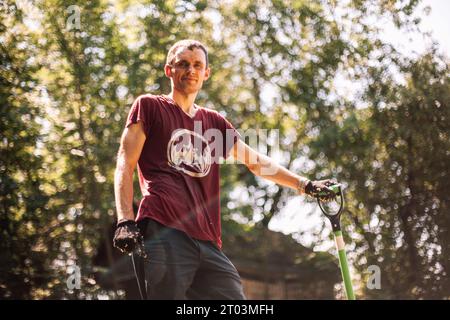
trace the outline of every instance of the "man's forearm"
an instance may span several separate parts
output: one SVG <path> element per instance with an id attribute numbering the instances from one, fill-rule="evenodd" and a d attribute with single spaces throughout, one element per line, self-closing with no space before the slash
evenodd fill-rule
<path id="1" fill-rule="evenodd" d="M 249 167 L 252 173 L 256 175 L 266 179 L 274 182 L 280 185 L 299 191 L 300 182 L 304 182 L 307 181 L 307 178 L 302 177 L 292 172 L 280 165 L 270 158 L 259 153 L 255 165 Z"/>
<path id="2" fill-rule="evenodd" d="M 122 219 L 134 220 L 133 201 L 133 174 L 134 168 L 130 168 L 123 160 L 119 159 L 117 165 L 115 173 L 114 185 L 115 191 L 115 199 L 117 211 L 117 216 L 119 221 Z"/>

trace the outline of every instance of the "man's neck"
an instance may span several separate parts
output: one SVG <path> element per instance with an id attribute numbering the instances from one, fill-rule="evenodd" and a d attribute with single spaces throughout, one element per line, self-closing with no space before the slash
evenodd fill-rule
<path id="1" fill-rule="evenodd" d="M 197 93 L 193 94 L 190 94 L 186 95 L 179 92 L 175 90 L 172 90 L 168 96 L 174 100 L 177 104 L 184 112 L 188 114 L 192 114 L 194 111 L 194 102 L 197 95 Z"/>

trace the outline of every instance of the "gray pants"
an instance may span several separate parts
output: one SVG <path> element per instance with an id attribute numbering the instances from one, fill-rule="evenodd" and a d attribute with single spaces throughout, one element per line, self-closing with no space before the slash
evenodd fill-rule
<path id="1" fill-rule="evenodd" d="M 144 265 L 147 294 L 148 299 L 167 300 L 197 299 L 208 300 L 240 300 L 245 299 L 239 274 L 234 266 L 221 250 L 213 242 L 193 239 L 183 232 L 178 230 L 166 227 L 151 219 L 144 219 L 139 225 L 145 240 L 145 246 L 149 259 Z"/>

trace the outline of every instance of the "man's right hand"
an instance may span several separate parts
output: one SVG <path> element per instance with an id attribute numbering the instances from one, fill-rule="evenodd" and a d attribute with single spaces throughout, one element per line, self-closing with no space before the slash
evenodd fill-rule
<path id="1" fill-rule="evenodd" d="M 131 220 L 126 220 L 118 222 L 113 241 L 113 245 L 117 248 L 122 252 L 128 254 L 132 254 L 134 250 L 138 255 L 144 258 L 148 258 L 147 257 L 144 246 L 144 240 L 137 225 L 135 221 Z"/>

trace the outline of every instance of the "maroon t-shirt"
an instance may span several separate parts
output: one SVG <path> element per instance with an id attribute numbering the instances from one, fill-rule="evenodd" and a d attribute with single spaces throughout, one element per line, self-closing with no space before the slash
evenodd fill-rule
<path id="1" fill-rule="evenodd" d="M 210 240 L 221 246 L 220 191 L 219 184 L 219 159 L 227 156 L 232 147 L 239 138 L 239 134 L 231 124 L 216 111 L 199 107 L 193 118 L 188 115 L 168 96 L 147 94 L 137 98 L 133 104 L 129 113 L 126 126 L 142 121 L 146 138 L 138 163 L 138 170 L 140 186 L 143 197 L 140 204 L 136 221 L 147 217 L 151 218 L 169 227 L 181 230 L 193 238 L 201 240 Z"/>

